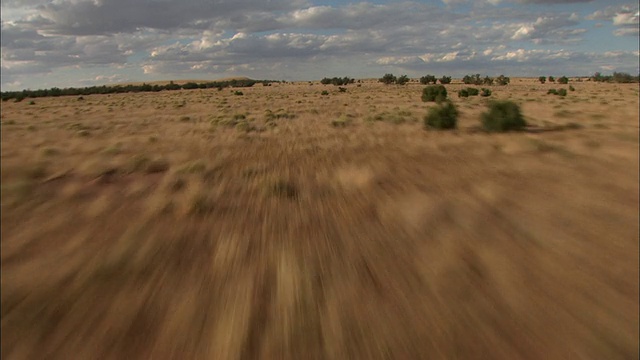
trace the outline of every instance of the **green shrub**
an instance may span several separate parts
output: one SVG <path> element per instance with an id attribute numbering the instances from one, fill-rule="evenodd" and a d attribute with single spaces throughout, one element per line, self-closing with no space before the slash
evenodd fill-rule
<path id="1" fill-rule="evenodd" d="M 557 95 L 562 96 L 563 96 L 563 97 L 567 95 L 567 90 L 563 88 L 557 91 Z"/>
<path id="2" fill-rule="evenodd" d="M 396 79 L 396 84 L 401 85 L 405 85 L 408 81 L 409 83 L 409 79 L 407 75 L 402 75 Z"/>
<path id="3" fill-rule="evenodd" d="M 486 76 L 483 81 L 484 86 L 485 85 L 489 85 L 489 86 L 493 85 L 494 81 L 494 79 L 488 76 Z"/>
<path id="4" fill-rule="evenodd" d="M 424 124 L 425 128 L 440 129 L 455 129 L 457 125 L 457 121 L 458 111 L 454 104 L 450 101 L 446 101 L 436 106 L 431 108 L 430 108 L 427 114 L 424 118 Z"/>
<path id="5" fill-rule="evenodd" d="M 565 76 L 561 76 L 563 77 L 558 78 L 557 82 L 560 84 L 568 84 L 569 79 Z"/>
<path id="6" fill-rule="evenodd" d="M 449 76 L 444 76 L 439 79 L 440 83 L 444 85 L 445 84 L 450 84 L 451 82 L 451 77 Z"/>
<path id="7" fill-rule="evenodd" d="M 496 82 L 497 84 L 502 86 L 506 85 L 510 83 L 510 78 L 503 75 L 501 75 L 496 78 Z"/>
<path id="8" fill-rule="evenodd" d="M 571 84 L 569 87 L 570 92 L 571 91 L 575 91 L 575 89 Z"/>
<path id="9" fill-rule="evenodd" d="M 488 97 L 491 96 L 492 92 L 490 89 L 482 88 L 480 94 L 480 96 L 484 97 Z"/>
<path id="10" fill-rule="evenodd" d="M 550 89 L 547 91 L 547 95 L 548 94 L 558 95 L 558 93 L 556 89 L 554 88 Z"/>
<path id="11" fill-rule="evenodd" d="M 434 102 L 432 101 L 439 102 L 444 101 L 447 97 L 447 92 L 446 88 L 442 85 L 431 85 L 423 88 L 422 99 L 423 102 Z"/>
<path id="12" fill-rule="evenodd" d="M 481 119 L 482 125 L 484 129 L 490 132 L 498 132 L 515 131 L 523 129 L 526 125 L 526 123 L 521 113 L 520 108 L 516 103 L 506 100 L 508 101 L 494 101 L 489 104 L 489 111 L 482 114 Z"/>
<path id="13" fill-rule="evenodd" d="M 555 79 L 553 76 L 549 76 L 548 79 L 549 82 L 555 83 L 556 80 Z"/>
<path id="14" fill-rule="evenodd" d="M 321 93 L 321 95 L 325 96 L 329 95 L 329 92 L 325 90 L 324 89 Z"/>
<path id="15" fill-rule="evenodd" d="M 467 93 L 468 91 L 469 96 L 478 96 L 479 94 L 479 90 L 476 88 L 467 88 Z"/>
<path id="16" fill-rule="evenodd" d="M 540 76 L 538 79 L 541 84 L 544 84 L 546 81 L 546 77 L 544 76 Z"/>
<path id="17" fill-rule="evenodd" d="M 436 84 L 437 80 L 437 79 L 435 76 L 431 75 L 427 75 L 420 78 L 420 83 L 424 85 L 426 85 L 430 83 Z"/>
<path id="18" fill-rule="evenodd" d="M 389 74 L 385 74 L 381 79 L 380 77 L 379 82 L 381 82 L 386 85 L 392 84 L 396 82 L 397 78 L 392 74 L 388 73 Z"/>
<path id="19" fill-rule="evenodd" d="M 469 93 L 467 89 L 462 89 L 458 91 L 458 97 L 469 97 Z"/>

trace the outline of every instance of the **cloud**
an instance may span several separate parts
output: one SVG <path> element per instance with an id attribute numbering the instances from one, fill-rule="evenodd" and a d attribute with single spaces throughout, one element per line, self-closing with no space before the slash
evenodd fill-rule
<path id="1" fill-rule="evenodd" d="M 407 1 L 383 3 L 365 2 L 323 5 L 304 0 L 257 1 L 253 0 L 185 0 L 180 2 L 172 0 L 60 0 L 24 1 L 10 0 L 2 3 L 2 85 L 37 83 L 38 78 L 58 78 L 63 74 L 70 74 L 70 80 L 85 84 L 107 81 L 120 72 L 126 79 L 192 78 L 234 74 L 264 78 L 313 79 L 330 75 L 367 76 L 377 72 L 400 71 L 417 74 L 431 68 L 456 74 L 466 71 L 512 71 L 516 73 L 537 72 L 544 66 L 578 71 L 578 67 L 569 68 L 562 61 L 578 59 L 584 69 L 601 67 L 597 56 L 571 57 L 572 51 L 545 52 L 548 44 L 569 49 L 576 43 L 585 40 L 584 14 L 543 10 L 523 6 L 521 1 L 507 1 L 498 10 L 485 0 L 478 5 L 456 8 L 457 0 L 449 1 L 450 6 Z M 604 16 L 616 26 L 616 35 L 637 35 L 637 19 L 632 12 L 633 8 L 616 6 L 587 16 L 591 18 Z M 621 56 L 618 68 L 635 67 L 637 62 Z M 13 12 L 10 18 L 4 16 L 7 9 Z"/>

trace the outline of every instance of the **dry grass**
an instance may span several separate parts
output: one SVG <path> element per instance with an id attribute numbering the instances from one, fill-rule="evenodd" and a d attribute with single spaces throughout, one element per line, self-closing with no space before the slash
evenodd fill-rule
<path id="1" fill-rule="evenodd" d="M 419 101 L 423 85 L 386 86 L 370 81 L 342 92 L 331 86 L 303 83 L 241 89 L 244 96 L 214 89 L 155 93 L 37 99 L 37 105 L 2 103 L 2 359 L 176 358 L 253 359 L 421 359 L 425 358 L 564 359 L 630 359 L 638 356 L 638 96 L 625 85 L 577 83 L 565 102 L 545 95 L 548 87 L 532 79 L 514 79 L 508 87 L 494 87 L 492 97 L 520 102 L 527 121 L 538 128 L 558 131 L 487 135 L 474 131 L 488 99 L 451 97 L 461 111 L 458 132 L 425 132 L 420 121 L 431 105 Z M 620 88 L 620 100 L 604 106 L 597 99 L 611 87 Z M 447 85 L 451 94 L 464 85 Z"/>

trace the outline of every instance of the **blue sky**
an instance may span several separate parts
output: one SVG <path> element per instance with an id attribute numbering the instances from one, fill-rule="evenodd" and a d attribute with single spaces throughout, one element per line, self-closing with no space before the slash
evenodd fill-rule
<path id="1" fill-rule="evenodd" d="M 6 0 L 2 2 L 1 85 L 3 91 L 57 87 L 97 85 L 133 81 L 149 81 L 175 79 L 213 79 L 230 76 L 247 76 L 259 79 L 311 80 L 327 76 L 378 77 L 387 72 L 418 77 L 426 74 L 460 76 L 470 73 L 516 76 L 563 75 L 574 76 L 621 71 L 638 75 L 638 1 L 530 0 L 331 1 L 295 0 L 180 0 Z"/>

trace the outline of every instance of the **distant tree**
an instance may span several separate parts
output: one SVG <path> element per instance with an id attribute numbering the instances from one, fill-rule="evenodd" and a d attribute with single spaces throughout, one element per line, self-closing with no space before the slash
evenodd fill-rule
<path id="1" fill-rule="evenodd" d="M 402 75 L 396 79 L 396 84 L 401 85 L 405 85 L 408 81 L 409 83 L 409 79 L 407 75 Z"/>
<path id="2" fill-rule="evenodd" d="M 549 82 L 554 83 L 555 83 L 555 78 L 553 76 L 549 76 L 548 79 Z"/>
<path id="3" fill-rule="evenodd" d="M 538 79 L 541 84 L 544 84 L 546 81 L 546 77 L 544 76 L 540 76 Z"/>
<path id="4" fill-rule="evenodd" d="M 506 85 L 510 83 L 510 78 L 503 75 L 501 75 L 496 78 L 496 82 L 497 84 L 502 86 Z"/>
<path id="5" fill-rule="evenodd" d="M 469 85 L 480 85 L 484 84 L 484 82 L 480 74 L 476 74 L 474 75 L 465 75 L 463 78 L 463 83 Z"/>
<path id="6" fill-rule="evenodd" d="M 436 84 L 437 80 L 437 79 L 435 76 L 431 75 L 427 75 L 420 78 L 420 83 L 424 85 L 426 85 L 430 83 Z"/>
<path id="7" fill-rule="evenodd" d="M 557 82 L 560 84 L 568 84 L 569 80 L 566 76 L 561 76 L 563 77 L 558 78 Z"/>
<path id="8" fill-rule="evenodd" d="M 483 84 L 486 85 L 493 85 L 494 81 L 494 79 L 488 76 L 486 76 L 483 81 Z"/>
<path id="9" fill-rule="evenodd" d="M 389 73 L 388 73 L 383 76 L 383 77 L 379 79 L 379 82 L 381 82 L 387 85 L 395 83 L 397 79 L 393 74 Z"/>
<path id="10" fill-rule="evenodd" d="M 439 80 L 441 84 L 450 84 L 451 82 L 451 77 L 449 76 L 442 76 Z"/>

